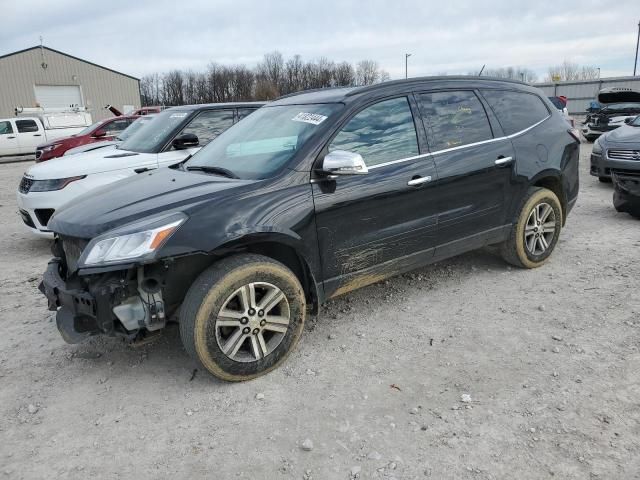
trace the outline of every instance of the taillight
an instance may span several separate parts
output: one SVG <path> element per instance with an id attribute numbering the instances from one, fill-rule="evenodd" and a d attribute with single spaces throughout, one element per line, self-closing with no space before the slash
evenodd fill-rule
<path id="1" fill-rule="evenodd" d="M 576 142 L 581 143 L 582 143 L 581 139 L 580 132 L 579 130 L 575 128 L 572 128 L 567 130 L 567 132 L 573 137 Z"/>

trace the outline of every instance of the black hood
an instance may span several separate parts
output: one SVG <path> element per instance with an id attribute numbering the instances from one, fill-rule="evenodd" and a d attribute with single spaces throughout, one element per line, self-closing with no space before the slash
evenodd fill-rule
<path id="1" fill-rule="evenodd" d="M 86 239 L 90 239 L 114 228 L 158 214 L 179 211 L 187 213 L 192 209 L 197 208 L 199 204 L 216 196 L 223 198 L 243 191 L 255 181 L 230 179 L 218 176 L 167 168 L 162 168 L 151 172 L 143 173 L 96 189 L 77 198 L 57 211 L 49 222 L 48 228 L 58 234 Z"/>

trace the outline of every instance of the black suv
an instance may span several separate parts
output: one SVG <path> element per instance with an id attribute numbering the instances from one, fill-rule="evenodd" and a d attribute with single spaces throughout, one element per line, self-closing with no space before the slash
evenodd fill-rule
<path id="1" fill-rule="evenodd" d="M 541 266 L 553 251 L 567 215 L 577 199 L 579 142 L 560 113 L 537 89 L 518 82 L 470 77 L 437 77 L 389 82 L 369 87 L 328 89 L 288 96 L 268 104 L 229 129 L 187 161 L 112 184 L 56 212 L 49 225 L 58 237 L 42 285 L 63 337 L 72 343 L 94 334 L 122 335 L 133 340 L 164 327 L 168 318 L 178 319 L 185 349 L 214 375 L 230 381 L 246 380 L 268 372 L 280 364 L 297 343 L 308 311 L 314 311 L 323 300 L 403 272 L 485 245 L 499 244 L 506 261 L 526 269 Z"/>

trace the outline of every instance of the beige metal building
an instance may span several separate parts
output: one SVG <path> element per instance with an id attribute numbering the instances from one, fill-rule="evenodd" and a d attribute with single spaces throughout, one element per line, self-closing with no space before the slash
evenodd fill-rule
<path id="1" fill-rule="evenodd" d="M 128 111 L 130 107 L 140 107 L 139 79 L 47 47 L 37 46 L 0 56 L 0 117 L 13 116 L 15 107 L 25 107 L 64 108 L 72 106 L 85 107 L 91 114 L 94 121 L 113 116 L 104 106 L 110 104 L 122 111 Z"/>

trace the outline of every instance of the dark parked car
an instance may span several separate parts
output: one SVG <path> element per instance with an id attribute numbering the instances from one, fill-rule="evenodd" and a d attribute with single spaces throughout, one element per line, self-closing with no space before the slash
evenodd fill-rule
<path id="1" fill-rule="evenodd" d="M 578 194 L 579 141 L 558 110 L 534 88 L 518 82 L 468 77 L 436 77 L 389 82 L 369 87 L 329 89 L 288 96 L 271 103 L 239 122 L 179 166 L 148 172 L 111 185 L 57 211 L 48 225 L 58 236 L 41 288 L 57 316 L 57 324 L 64 338 L 74 343 L 94 334 L 120 335 L 133 339 L 164 327 L 168 317 L 178 318 L 184 347 L 207 370 L 226 381 L 246 380 L 268 372 L 280 364 L 299 341 L 307 313 L 327 299 L 405 271 L 487 245 L 499 245 L 505 260 L 522 268 L 535 268 L 547 262 Z"/>
<path id="2" fill-rule="evenodd" d="M 588 141 L 593 141 L 601 135 L 624 125 L 627 121 L 640 114 L 640 93 L 629 88 L 623 87 L 611 87 L 600 90 L 597 97 L 597 102 L 592 103 L 600 106 L 600 108 L 589 112 L 582 127 L 582 133 Z"/>
<path id="3" fill-rule="evenodd" d="M 601 182 L 610 182 L 613 171 L 618 170 L 623 171 L 640 169 L 640 116 L 634 118 L 630 118 L 624 125 L 599 137 L 594 143 L 590 159 L 590 174 L 598 177 Z"/>

